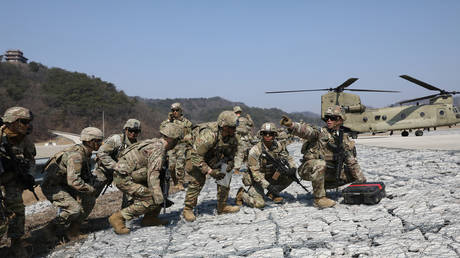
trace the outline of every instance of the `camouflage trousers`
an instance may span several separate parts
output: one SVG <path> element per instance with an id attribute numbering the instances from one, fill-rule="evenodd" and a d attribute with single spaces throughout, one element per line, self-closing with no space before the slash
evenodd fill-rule
<path id="1" fill-rule="evenodd" d="M 247 141 L 243 138 L 238 137 L 238 144 L 237 151 L 234 158 L 234 168 L 238 170 L 242 167 L 243 163 L 247 161 L 248 153 L 250 149 L 252 146 L 248 139 Z"/>
<path id="2" fill-rule="evenodd" d="M 202 173 L 198 167 L 192 167 L 190 171 L 186 171 L 192 178 L 188 185 L 186 194 L 184 202 L 184 206 L 186 206 L 193 209 L 197 204 L 198 197 L 206 181 L 206 175 Z M 223 186 L 217 184 L 217 203 L 226 203 L 228 198 L 230 188 Z"/>
<path id="3" fill-rule="evenodd" d="M 334 165 L 328 165 L 325 160 L 319 159 L 313 159 L 305 162 L 299 167 L 298 172 L 300 177 L 304 180 L 311 181 L 313 189 L 313 194 L 315 198 L 320 198 L 326 196 L 326 189 L 332 189 L 342 185 L 356 181 L 365 181 L 365 179 L 359 168 L 359 165 L 355 164 L 352 164 L 351 168 L 346 168 L 342 170 L 339 177 L 340 181 L 338 182 L 336 178 L 336 169 Z"/>
<path id="4" fill-rule="evenodd" d="M 140 198 L 132 197 L 131 203 L 127 207 L 122 209 L 121 213 L 124 219 L 128 221 L 145 214 L 148 213 L 155 213 L 157 216 L 160 212 L 162 207 L 159 205 L 154 203 L 153 197 L 149 199 L 145 198 L 141 199 Z"/>
<path id="5" fill-rule="evenodd" d="M 253 208 L 257 208 L 261 209 L 265 207 L 265 203 L 264 196 L 265 196 L 263 187 L 259 184 L 254 182 L 248 189 L 248 190 L 243 193 L 242 198 L 244 203 L 249 206 Z M 289 186 L 293 181 L 293 180 L 288 177 L 284 176 L 280 176 L 277 181 L 270 178 L 269 183 L 276 189 L 277 193 L 279 193 Z"/>
<path id="6" fill-rule="evenodd" d="M 180 183 L 184 184 L 185 172 L 185 163 L 186 147 L 186 143 L 182 143 L 177 144 L 175 148 L 171 150 L 170 149 L 167 153 L 169 160 L 169 170 L 175 173 L 171 173 L 174 184 Z"/>
<path id="7" fill-rule="evenodd" d="M 11 214 L 8 224 L 7 234 L 9 238 L 13 239 L 17 239 L 21 238 L 24 234 L 25 220 L 25 207 L 23 203 L 22 193 L 23 189 L 22 185 L 14 181 L 10 181 L 8 184 L 0 187 L 4 197 L 4 201 L 5 209 Z M 6 227 L 3 228 L 6 230 Z"/>
<path id="8" fill-rule="evenodd" d="M 81 193 L 67 186 L 55 185 L 49 185 L 44 183 L 42 186 L 42 190 L 47 199 L 58 209 L 57 217 L 55 218 L 55 222 L 63 226 L 67 226 L 73 223 L 81 223 L 88 217 L 95 205 L 96 197 L 94 194 Z"/>

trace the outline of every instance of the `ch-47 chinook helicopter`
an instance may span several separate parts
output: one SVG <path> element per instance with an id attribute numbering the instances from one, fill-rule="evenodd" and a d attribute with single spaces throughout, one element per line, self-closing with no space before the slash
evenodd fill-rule
<path id="1" fill-rule="evenodd" d="M 328 107 L 336 105 L 342 106 L 347 114 L 347 118 L 343 126 L 356 140 L 358 133 L 370 132 L 374 134 L 377 133 L 390 131 L 391 136 L 394 130 L 402 130 L 401 136 L 409 136 L 408 130 L 416 129 L 415 136 L 423 136 L 423 129 L 435 128 L 439 126 L 450 126 L 460 122 L 460 114 L 457 109 L 453 104 L 453 99 L 452 95 L 459 93 L 454 91 L 450 92 L 443 90 L 418 80 L 406 75 L 401 75 L 401 77 L 430 90 L 440 91 L 439 93 L 419 98 L 407 100 L 399 102 L 400 106 L 395 106 L 375 109 L 367 108 L 361 103 L 360 97 L 354 94 L 342 92 L 344 91 L 367 92 L 400 92 L 398 91 L 378 90 L 356 89 L 346 89 L 359 78 L 350 78 L 338 87 L 334 88 L 303 90 L 277 91 L 271 91 L 265 93 L 287 93 L 317 91 L 330 91 L 321 97 L 321 117 L 323 118 Z M 415 105 L 401 105 L 406 103 L 419 101 L 427 99 L 431 99 L 429 104 Z"/>

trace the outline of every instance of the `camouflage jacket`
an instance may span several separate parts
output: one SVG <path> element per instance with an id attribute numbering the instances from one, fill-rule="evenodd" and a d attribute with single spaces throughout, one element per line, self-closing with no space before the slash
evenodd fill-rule
<path id="1" fill-rule="evenodd" d="M 295 167 L 295 162 L 284 147 L 278 142 L 274 141 L 271 147 L 267 148 L 262 141 L 253 146 L 249 152 L 248 160 L 248 164 L 251 175 L 252 173 L 252 178 L 256 183 L 260 184 L 263 188 L 267 188 L 270 183 L 264 178 L 268 177 L 272 177 L 276 171 L 273 165 L 269 163 L 266 159 L 261 156 L 262 152 L 264 148 L 270 155 L 276 159 L 284 159 L 288 161 L 291 167 Z"/>
<path id="2" fill-rule="evenodd" d="M 249 114 L 244 117 L 242 116 L 238 117 L 238 125 L 236 129 L 236 134 L 240 136 L 244 136 L 250 134 L 254 123 L 253 122 L 253 121 Z"/>
<path id="3" fill-rule="evenodd" d="M 20 136 L 12 134 L 4 125 L 0 127 L 0 131 L 2 148 L 0 155 L 3 165 L 4 170 L 0 177 L 0 185 L 4 185 L 13 180 L 17 178 L 16 174 L 19 172 L 14 170 L 8 163 L 12 159 L 5 153 L 4 144 L 9 144 L 11 148 L 12 152 L 20 163 L 19 165 L 28 170 L 35 165 L 35 159 L 36 151 L 35 146 L 30 140 L 27 136 Z"/>
<path id="4" fill-rule="evenodd" d="M 304 162 L 313 159 L 324 159 L 328 165 L 335 166 L 334 150 L 332 146 L 334 146 L 338 137 L 338 132 L 330 130 L 326 127 L 316 127 L 303 123 L 294 123 L 291 129 L 293 134 L 301 138 L 306 139 L 302 147 L 302 151 Z M 350 163 L 352 158 L 354 163 L 356 163 L 354 142 L 348 138 L 348 137 L 345 133 L 343 139 L 343 144 L 345 152 L 345 164 Z"/>
<path id="5" fill-rule="evenodd" d="M 184 142 L 191 139 L 191 133 L 193 125 L 191 121 L 188 120 L 188 119 L 181 115 L 181 117 L 176 119 L 173 116 L 171 112 L 169 113 L 168 114 L 168 119 L 164 120 L 161 124 L 160 127 L 163 126 L 168 123 L 174 123 L 182 127 L 184 131 L 183 130 L 184 139 L 181 141 Z"/>
<path id="6" fill-rule="evenodd" d="M 166 141 L 155 138 L 142 141 L 132 145 L 122 152 L 119 160 L 115 166 L 115 181 L 118 188 L 132 196 L 142 198 L 148 196 L 153 196 L 155 203 L 159 204 L 163 203 L 163 199 L 162 190 L 160 184 L 160 176 L 163 165 L 166 161 Z"/>
<path id="7" fill-rule="evenodd" d="M 133 144 L 128 138 L 125 134 L 115 134 L 105 139 L 103 145 L 99 149 L 96 155 L 98 163 L 101 163 L 104 168 L 113 169 L 122 151 Z"/>
<path id="8" fill-rule="evenodd" d="M 234 136 L 224 138 L 219 131 L 217 122 L 211 122 L 198 125 L 192 132 L 193 142 L 192 148 L 187 151 L 187 160 L 191 159 L 193 167 L 199 167 L 204 174 L 211 168 L 214 169 L 218 169 L 223 161 L 230 165 L 228 169 L 233 168 L 233 160 L 237 150 L 238 142 Z"/>
<path id="9" fill-rule="evenodd" d="M 91 193 L 95 190 L 91 183 L 92 182 L 91 165 L 91 152 L 82 144 L 77 144 L 55 154 L 48 162 L 45 167 L 46 175 L 43 184 L 48 185 L 56 185 L 67 186 L 79 192 L 87 193 Z"/>

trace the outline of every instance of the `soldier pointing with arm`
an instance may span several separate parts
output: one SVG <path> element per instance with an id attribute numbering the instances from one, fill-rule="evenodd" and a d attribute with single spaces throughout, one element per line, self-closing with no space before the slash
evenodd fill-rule
<path id="1" fill-rule="evenodd" d="M 306 140 L 302 149 L 303 159 L 298 171 L 300 177 L 305 180 L 312 181 L 313 192 L 315 200 L 314 205 L 320 208 L 326 208 L 334 206 L 336 202 L 326 197 L 326 193 L 325 189 L 331 189 L 344 184 L 352 182 L 365 182 L 366 180 L 362 172 L 355 156 L 355 151 L 354 142 L 346 136 L 343 137 L 343 150 L 338 150 L 339 129 L 345 119 L 345 114 L 343 110 L 340 106 L 335 106 L 329 108 L 326 112 L 324 118 L 327 125 L 321 128 L 311 126 L 307 124 L 294 122 L 289 118 L 285 116 L 281 119 L 280 124 L 288 127 L 292 134 L 300 137 Z M 344 152 L 343 164 L 337 164 L 337 159 L 338 155 L 342 155 L 340 151 Z M 337 166 L 339 166 L 339 182 L 336 176 Z"/>

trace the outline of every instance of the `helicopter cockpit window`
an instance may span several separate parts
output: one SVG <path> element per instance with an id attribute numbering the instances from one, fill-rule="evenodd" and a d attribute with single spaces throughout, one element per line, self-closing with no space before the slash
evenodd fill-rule
<path id="1" fill-rule="evenodd" d="M 453 110 L 453 112 L 456 113 L 458 113 L 458 111 L 456 107 L 454 105 Z"/>
<path id="2" fill-rule="evenodd" d="M 440 110 L 439 113 L 442 117 L 444 115 L 444 111 L 442 110 Z"/>
<path id="3" fill-rule="evenodd" d="M 368 121 L 368 118 L 367 117 L 363 117 L 363 121 L 366 122 Z"/>
<path id="4" fill-rule="evenodd" d="M 420 112 L 420 116 L 423 117 L 425 116 L 425 113 L 424 112 Z"/>
<path id="5" fill-rule="evenodd" d="M 384 114 L 382 117 L 382 120 L 386 120 L 387 118 L 386 114 L 385 116 Z"/>
<path id="6" fill-rule="evenodd" d="M 376 115 L 375 118 L 375 120 L 380 120 L 381 115 L 380 117 L 380 115 Z"/>

